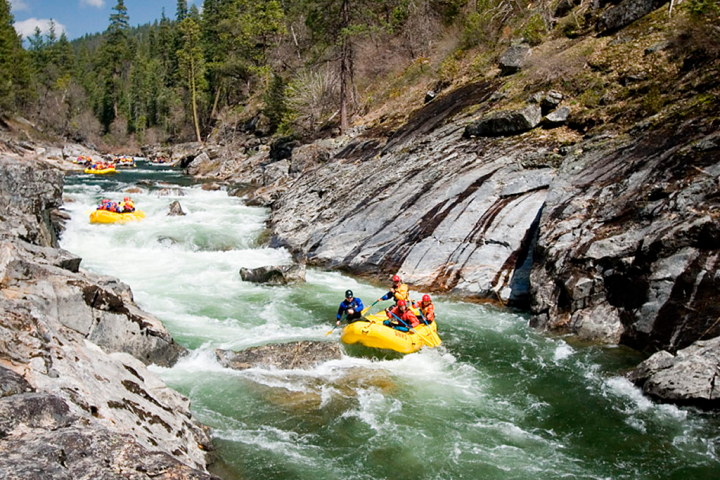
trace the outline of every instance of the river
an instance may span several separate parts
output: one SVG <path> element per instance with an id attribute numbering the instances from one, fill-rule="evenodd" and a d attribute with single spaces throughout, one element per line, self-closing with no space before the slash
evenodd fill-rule
<path id="1" fill-rule="evenodd" d="M 261 247 L 268 212 L 218 191 L 206 191 L 173 168 L 143 164 L 109 177 L 69 176 L 65 185 L 66 208 L 71 215 L 60 246 L 83 257 L 82 269 L 118 277 L 132 287 L 137 304 L 162 320 L 175 339 L 191 352 L 172 368 L 150 367 L 171 386 L 190 398 L 195 416 L 212 429 L 219 459 L 211 471 L 225 479 L 449 479 L 720 479 L 720 415 L 652 403 L 621 375 L 644 357 L 628 349 L 579 343 L 571 337 L 552 337 L 529 329 L 524 315 L 434 295 L 442 347 L 404 356 L 353 348 L 340 360 L 330 361 L 309 370 L 252 369 L 240 372 L 222 368 L 214 358 L 214 348 L 238 350 L 257 345 L 302 340 L 340 341 L 338 329 L 326 338 L 345 290 L 350 289 L 368 305 L 387 290 L 334 272 L 308 270 L 306 285 L 276 288 L 241 281 L 239 268 L 291 263 L 288 251 Z M 88 215 L 100 198 L 121 199 L 129 187 L 141 190 L 130 194 L 147 219 L 126 225 L 90 225 Z M 168 205 L 178 199 L 187 216 L 167 217 Z M 411 292 L 416 299 L 424 292 Z"/>

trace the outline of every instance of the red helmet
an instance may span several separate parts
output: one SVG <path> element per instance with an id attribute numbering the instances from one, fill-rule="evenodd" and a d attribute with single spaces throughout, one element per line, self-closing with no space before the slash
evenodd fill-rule
<path id="1" fill-rule="evenodd" d="M 128 196 L 124 197 L 124 201 L 126 202 L 130 201 L 130 197 L 126 197 Z"/>
<path id="2" fill-rule="evenodd" d="M 405 306 L 407 305 L 405 300 L 399 300 L 397 303 L 398 306 Z"/>
<path id="3" fill-rule="evenodd" d="M 422 302 L 427 303 L 427 302 L 431 302 L 431 299 L 429 295 L 425 294 L 422 298 Z"/>
<path id="4" fill-rule="evenodd" d="M 395 282 L 400 282 L 401 280 L 399 276 L 397 275 L 396 275 L 392 277 L 392 281 Z"/>

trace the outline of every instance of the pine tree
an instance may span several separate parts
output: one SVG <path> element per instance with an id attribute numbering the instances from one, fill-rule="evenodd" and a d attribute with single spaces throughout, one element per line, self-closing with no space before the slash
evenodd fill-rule
<path id="1" fill-rule="evenodd" d="M 180 23 L 187 17 L 188 13 L 188 11 L 187 0 L 178 0 L 177 2 L 176 17 L 177 22 Z"/>
<path id="2" fill-rule="evenodd" d="M 14 20 L 8 0 L 0 0 L 0 113 L 16 110 L 19 104 L 30 96 L 30 76 L 26 52 L 22 47 L 21 39 L 14 28 Z"/>
<path id="3" fill-rule="evenodd" d="M 102 47 L 100 54 L 100 60 L 105 78 L 103 93 L 103 99 L 101 103 L 100 119 L 106 133 L 108 133 L 111 125 L 119 113 L 119 105 L 122 95 L 121 75 L 126 67 L 125 63 L 129 60 L 128 38 L 129 24 L 129 17 L 123 0 L 119 0 L 113 9 L 115 13 L 110 14 L 110 23 L 106 32 L 106 40 Z"/>

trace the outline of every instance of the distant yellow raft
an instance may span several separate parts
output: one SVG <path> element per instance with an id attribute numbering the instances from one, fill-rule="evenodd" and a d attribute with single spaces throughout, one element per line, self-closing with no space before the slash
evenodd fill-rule
<path id="1" fill-rule="evenodd" d="M 435 347 L 440 345 L 441 341 L 437 333 L 437 328 L 435 320 L 428 326 L 423 323 L 409 332 L 402 332 L 383 325 L 383 321 L 388 319 L 382 311 L 377 314 L 368 315 L 364 317 L 369 321 L 357 321 L 344 327 L 341 334 L 341 342 L 348 344 L 354 344 L 358 343 L 371 348 L 387 349 L 403 353 L 414 353 L 424 346 Z"/>
<path id="2" fill-rule="evenodd" d="M 90 215 L 90 224 L 100 223 L 104 224 L 117 223 L 124 223 L 141 220 L 146 217 L 144 211 L 136 210 L 135 212 L 121 213 L 112 212 L 104 210 L 95 210 Z"/>
<path id="3" fill-rule="evenodd" d="M 98 174 L 98 175 L 114 173 L 116 172 L 116 169 L 114 167 L 110 168 L 102 169 L 98 170 L 90 168 L 86 168 L 83 173 L 90 174 Z"/>

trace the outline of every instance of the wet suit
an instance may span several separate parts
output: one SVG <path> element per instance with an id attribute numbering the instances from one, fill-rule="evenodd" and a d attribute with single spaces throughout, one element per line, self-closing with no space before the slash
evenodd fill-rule
<path id="1" fill-rule="evenodd" d="M 340 304 L 337 315 L 337 320 L 339 321 L 344 313 L 349 309 L 353 309 L 355 311 L 353 313 L 347 315 L 348 322 L 351 323 L 361 318 L 362 314 L 361 313 L 364 308 L 363 304 L 361 299 L 355 297 L 349 303 L 347 300 L 343 300 Z"/>

